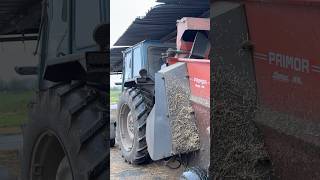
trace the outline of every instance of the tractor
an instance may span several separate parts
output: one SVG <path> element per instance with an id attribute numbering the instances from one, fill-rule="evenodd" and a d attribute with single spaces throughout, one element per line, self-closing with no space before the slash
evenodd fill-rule
<path id="1" fill-rule="evenodd" d="M 209 166 L 210 132 L 210 115 L 209 111 L 210 107 L 210 60 L 208 60 L 210 45 L 208 36 L 210 28 L 209 19 L 187 17 L 177 21 L 177 36 L 176 44 L 169 44 L 158 41 L 154 41 L 146 40 L 123 51 L 122 92 L 118 105 L 118 113 L 116 125 L 116 141 L 126 162 L 134 164 L 140 164 L 148 162 L 151 158 L 153 161 L 175 157 L 179 157 L 187 161 L 191 168 L 182 175 L 187 179 L 191 177 L 206 178 Z"/>
<path id="2" fill-rule="evenodd" d="M 39 29 L 37 50 L 39 57 L 39 64 L 35 67 L 16 67 L 16 73 L 23 75 L 36 75 L 38 79 L 38 87 L 29 105 L 29 119 L 23 128 L 22 180 L 103 180 L 107 179 L 107 171 L 109 160 L 109 147 L 108 120 L 109 112 L 107 106 L 109 102 L 106 94 L 108 90 L 108 62 L 109 34 L 109 0 L 43 0 L 42 5 L 42 15 Z"/>

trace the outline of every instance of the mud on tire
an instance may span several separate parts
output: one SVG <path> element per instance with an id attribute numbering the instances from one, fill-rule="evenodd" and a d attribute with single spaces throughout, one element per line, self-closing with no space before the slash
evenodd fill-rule
<path id="1" fill-rule="evenodd" d="M 22 180 L 56 180 L 57 172 L 60 163 L 66 160 L 66 158 L 74 180 L 103 180 L 107 179 L 107 169 L 109 166 L 109 145 L 107 128 L 108 124 L 108 114 L 105 107 L 105 102 L 102 102 L 103 96 L 101 93 L 87 86 L 83 83 L 73 83 L 75 84 L 64 83 L 51 88 L 45 91 L 37 92 L 33 101 L 30 105 L 29 117 L 29 121 L 23 129 L 23 147 L 22 170 Z"/>
<path id="2" fill-rule="evenodd" d="M 152 102 L 152 96 L 146 93 L 139 89 L 133 88 L 124 91 L 121 96 L 118 105 L 118 114 L 116 134 L 117 141 L 123 157 L 128 163 L 139 164 L 146 163 L 150 158 L 147 150 L 146 133 L 146 121 L 149 114 L 151 110 Z M 128 135 L 126 132 L 126 123 L 129 112 L 131 112 L 132 122 L 132 130 L 133 138 L 128 141 Z"/>

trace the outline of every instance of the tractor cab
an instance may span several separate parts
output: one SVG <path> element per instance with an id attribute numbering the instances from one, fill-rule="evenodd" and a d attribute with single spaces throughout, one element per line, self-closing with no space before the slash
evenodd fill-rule
<path id="1" fill-rule="evenodd" d="M 130 86 L 133 82 L 138 80 L 136 79 L 141 77 L 141 73 L 147 73 L 143 75 L 149 80 L 154 81 L 155 73 L 160 70 L 162 65 L 166 63 L 166 60 L 162 58 L 162 54 L 166 52 L 170 48 L 174 48 L 175 46 L 174 44 L 164 43 L 157 41 L 145 40 L 127 49 L 123 53 L 123 82 L 125 87 Z"/>

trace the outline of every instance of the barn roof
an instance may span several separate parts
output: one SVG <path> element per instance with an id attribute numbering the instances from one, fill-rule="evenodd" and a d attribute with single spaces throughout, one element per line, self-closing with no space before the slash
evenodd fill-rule
<path id="1" fill-rule="evenodd" d="M 169 38 L 175 37 L 174 33 L 176 29 L 176 21 L 184 17 L 209 17 L 209 0 L 159 0 L 156 2 L 162 3 L 152 8 L 144 17 L 140 17 L 136 18 L 122 36 L 118 40 L 113 46 L 131 46 L 146 39 L 151 40 L 161 40 L 166 41 L 171 39 Z"/>
<path id="2" fill-rule="evenodd" d="M 144 40 L 160 40 L 166 42 L 174 41 L 176 36 L 176 21 L 184 17 L 209 17 L 210 13 L 210 8 L 208 0 L 157 0 L 157 2 L 162 3 L 152 8 L 144 17 L 140 17 L 136 18 L 120 38 L 116 42 L 113 46 L 131 46 L 140 42 Z M 116 47 L 111 49 L 111 56 L 110 60 L 111 64 L 111 72 L 117 72 L 121 71 L 122 63 L 122 55 L 121 50 L 125 49 Z"/>

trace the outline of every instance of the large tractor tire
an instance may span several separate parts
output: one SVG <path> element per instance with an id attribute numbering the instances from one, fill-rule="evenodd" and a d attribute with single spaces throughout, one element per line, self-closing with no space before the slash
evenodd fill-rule
<path id="1" fill-rule="evenodd" d="M 71 84 L 67 83 L 58 85 L 47 90 L 38 92 L 30 106 L 30 115 L 29 121 L 23 129 L 23 144 L 22 177 L 23 180 L 103 180 L 107 179 L 107 169 L 109 166 L 109 144 L 107 140 L 109 135 L 107 131 L 108 121 L 107 112 L 105 107 L 106 103 L 103 99 L 104 95 L 82 83 Z"/>
<path id="2" fill-rule="evenodd" d="M 122 154 L 126 162 L 134 164 L 139 164 L 146 163 L 149 159 L 149 155 L 147 150 L 146 133 L 146 122 L 148 115 L 151 111 L 152 97 L 144 93 L 140 90 L 135 88 L 131 88 L 124 91 L 121 96 L 118 105 L 118 114 L 116 135 L 118 144 Z"/>

